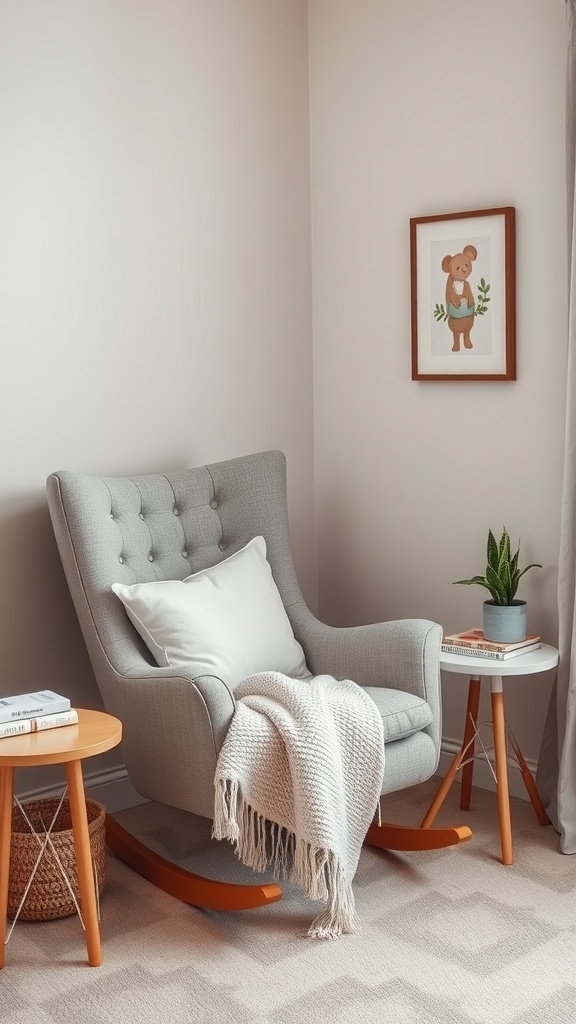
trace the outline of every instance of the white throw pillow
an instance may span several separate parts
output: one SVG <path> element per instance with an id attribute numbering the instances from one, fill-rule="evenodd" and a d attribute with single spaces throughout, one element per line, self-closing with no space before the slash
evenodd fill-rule
<path id="1" fill-rule="evenodd" d="M 232 686 L 254 672 L 273 670 L 295 678 L 310 677 L 302 648 L 295 638 L 267 559 L 265 539 L 259 536 L 250 541 L 246 546 L 214 566 L 200 571 L 181 581 L 162 581 L 131 585 L 113 584 L 112 589 L 123 603 L 130 619 L 160 666 L 185 667 L 195 675 L 216 675 Z"/>

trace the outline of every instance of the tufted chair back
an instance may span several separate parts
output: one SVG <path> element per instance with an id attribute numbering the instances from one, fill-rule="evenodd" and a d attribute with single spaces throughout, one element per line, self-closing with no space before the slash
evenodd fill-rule
<path id="1" fill-rule="evenodd" d="M 288 535 L 285 482 L 285 459 L 282 453 L 272 451 L 175 473 L 125 477 L 98 477 L 66 471 L 53 473 L 48 480 L 49 505 L 67 578 L 74 583 L 72 594 L 84 636 L 96 664 L 104 658 L 121 674 L 134 667 L 135 651 L 151 665 L 154 661 L 129 622 L 119 599 L 111 592 L 111 585 L 182 579 L 231 555 L 258 534 L 265 536 L 269 562 L 287 610 L 302 600 L 293 568 Z M 106 679 L 98 679 L 106 689 Z"/>

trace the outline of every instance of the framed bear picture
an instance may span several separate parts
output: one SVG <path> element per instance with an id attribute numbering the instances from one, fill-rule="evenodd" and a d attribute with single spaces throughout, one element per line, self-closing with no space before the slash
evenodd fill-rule
<path id="1" fill-rule="evenodd" d="M 411 218 L 410 223 L 411 318 L 412 344 L 412 379 L 419 381 L 475 380 L 496 381 L 512 381 L 516 379 L 515 300 L 515 207 L 501 208 Z"/>

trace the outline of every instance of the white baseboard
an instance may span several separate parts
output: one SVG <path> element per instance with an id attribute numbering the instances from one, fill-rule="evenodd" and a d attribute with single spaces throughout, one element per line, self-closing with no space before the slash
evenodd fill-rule
<path id="1" fill-rule="evenodd" d="M 113 813 L 148 801 L 137 792 L 131 784 L 124 765 L 110 771 L 88 772 L 84 773 L 84 785 L 87 796 L 104 804 L 108 812 Z M 495 792 L 495 782 L 490 768 L 482 754 L 476 757 L 474 768 L 474 786 Z M 442 750 L 436 775 L 440 778 L 444 776 L 453 758 L 460 748 L 460 741 L 443 738 Z M 519 772 L 511 767 L 508 777 L 510 794 L 515 797 L 529 799 Z M 36 799 L 59 796 L 62 788 L 54 786 L 18 794 L 20 800 Z M 534 774 L 536 767 L 535 763 L 528 762 L 528 766 Z"/>
<path id="2" fill-rule="evenodd" d="M 102 802 L 110 814 L 148 801 L 137 793 L 131 784 L 124 765 L 112 770 L 106 771 L 84 773 L 84 786 L 87 797 Z M 18 796 L 21 801 L 61 796 L 62 786 L 52 786 L 25 792 L 19 791 Z"/>

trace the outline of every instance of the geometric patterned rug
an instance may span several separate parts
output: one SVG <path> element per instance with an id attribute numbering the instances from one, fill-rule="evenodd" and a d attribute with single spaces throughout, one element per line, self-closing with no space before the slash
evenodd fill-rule
<path id="1" fill-rule="evenodd" d="M 470 812 L 458 810 L 459 786 L 453 786 L 436 824 L 470 824 L 474 838 L 460 847 L 427 853 L 389 853 L 363 848 L 354 887 L 361 931 L 332 942 L 307 939 L 306 931 L 319 906 L 285 883 L 283 900 L 264 909 L 232 913 L 200 911 L 162 893 L 109 854 L 107 880 L 101 899 L 102 968 L 88 968 L 80 923 L 75 917 L 49 922 L 18 922 L 7 947 L 5 968 L 0 974 L 0 1020 L 6 1024 L 351 1024 L 576 1024 L 576 857 L 561 855 L 554 829 L 538 825 L 530 803 L 512 799 L 514 864 L 501 865 L 495 795 L 475 788 Z M 210 823 L 156 804 L 144 804 L 118 815 L 134 832 L 178 862 L 213 877 L 254 881 L 254 875 L 239 864 L 228 844 L 210 841 Z M 438 782 L 434 780 L 386 799 L 384 818 L 410 824 L 420 821 Z"/>

